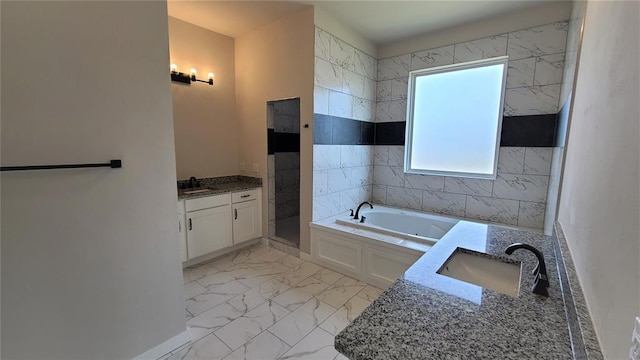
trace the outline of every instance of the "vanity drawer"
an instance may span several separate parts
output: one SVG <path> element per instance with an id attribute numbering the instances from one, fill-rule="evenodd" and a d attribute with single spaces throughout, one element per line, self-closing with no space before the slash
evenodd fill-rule
<path id="1" fill-rule="evenodd" d="M 194 211 L 204 209 L 216 207 L 226 205 L 230 203 L 230 194 L 224 194 L 212 196 L 193 199 L 189 199 L 185 200 L 185 208 L 186 212 Z"/>
<path id="2" fill-rule="evenodd" d="M 256 199 L 258 195 L 258 191 L 260 191 L 256 189 L 251 190 L 237 192 L 232 193 L 232 202 L 235 203 L 247 201 Z"/>

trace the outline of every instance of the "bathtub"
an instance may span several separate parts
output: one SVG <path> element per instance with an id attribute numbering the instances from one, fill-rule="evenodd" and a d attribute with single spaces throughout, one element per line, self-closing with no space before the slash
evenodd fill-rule
<path id="1" fill-rule="evenodd" d="M 435 215 L 407 210 L 393 208 L 379 205 L 374 205 L 373 209 L 365 208 L 361 208 L 360 217 L 365 216 L 365 222 L 362 223 L 358 220 L 354 220 L 347 216 L 342 219 L 336 219 L 336 223 L 380 233 L 399 237 L 429 244 L 433 244 L 441 238 L 458 223 L 459 220 L 442 216 Z"/>
<path id="2" fill-rule="evenodd" d="M 311 248 L 310 261 L 340 273 L 381 288 L 386 288 L 400 276 L 419 258 L 460 221 L 454 218 L 407 210 L 393 208 L 375 204 L 373 209 L 361 209 L 360 214 L 366 218 L 364 223 L 352 219 L 347 213 L 311 223 Z"/>

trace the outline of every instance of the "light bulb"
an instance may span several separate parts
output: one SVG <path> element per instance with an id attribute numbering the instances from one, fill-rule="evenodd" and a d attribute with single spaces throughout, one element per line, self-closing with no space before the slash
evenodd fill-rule
<path id="1" fill-rule="evenodd" d="M 214 78 L 214 74 L 211 72 L 208 73 L 208 78 L 209 80 L 213 80 Z"/>
<path id="2" fill-rule="evenodd" d="M 171 72 L 173 73 L 177 73 L 179 71 L 177 71 L 178 69 L 176 64 L 171 64 L 170 67 Z"/>
<path id="3" fill-rule="evenodd" d="M 195 68 L 191 68 L 190 73 L 192 76 L 198 75 L 197 74 L 197 70 Z"/>

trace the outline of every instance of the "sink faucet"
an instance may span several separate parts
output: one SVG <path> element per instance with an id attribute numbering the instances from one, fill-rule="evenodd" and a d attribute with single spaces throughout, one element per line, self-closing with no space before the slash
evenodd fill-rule
<path id="1" fill-rule="evenodd" d="M 359 218 L 359 212 L 361 208 L 364 204 L 368 204 L 369 205 L 371 209 L 373 209 L 373 205 L 370 203 L 366 201 L 364 202 L 363 202 L 358 206 L 353 219 L 358 220 Z"/>
<path id="2" fill-rule="evenodd" d="M 198 187 L 200 185 L 198 180 L 194 177 L 192 175 L 189 180 L 189 188 L 193 188 L 195 184 L 195 187 Z"/>
<path id="3" fill-rule="evenodd" d="M 549 285 L 544 258 L 542 253 L 537 249 L 530 245 L 522 243 L 515 243 L 508 246 L 505 250 L 505 254 L 511 255 L 515 250 L 520 249 L 525 249 L 530 251 L 537 257 L 538 263 L 533 272 L 535 279 L 534 285 L 532 291 L 536 294 L 548 297 L 548 293 L 547 289 Z"/>

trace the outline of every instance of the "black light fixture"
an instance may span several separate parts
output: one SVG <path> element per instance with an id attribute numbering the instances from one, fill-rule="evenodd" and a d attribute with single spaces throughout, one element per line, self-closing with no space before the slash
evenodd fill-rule
<path id="1" fill-rule="evenodd" d="M 171 81 L 179 82 L 187 84 L 191 84 L 191 82 L 199 82 L 208 83 L 209 85 L 213 85 L 214 74 L 210 72 L 208 75 L 208 80 L 203 80 L 197 79 L 196 74 L 197 76 L 197 70 L 194 68 L 192 68 L 189 75 L 183 73 L 178 71 L 176 64 L 171 64 Z"/>

